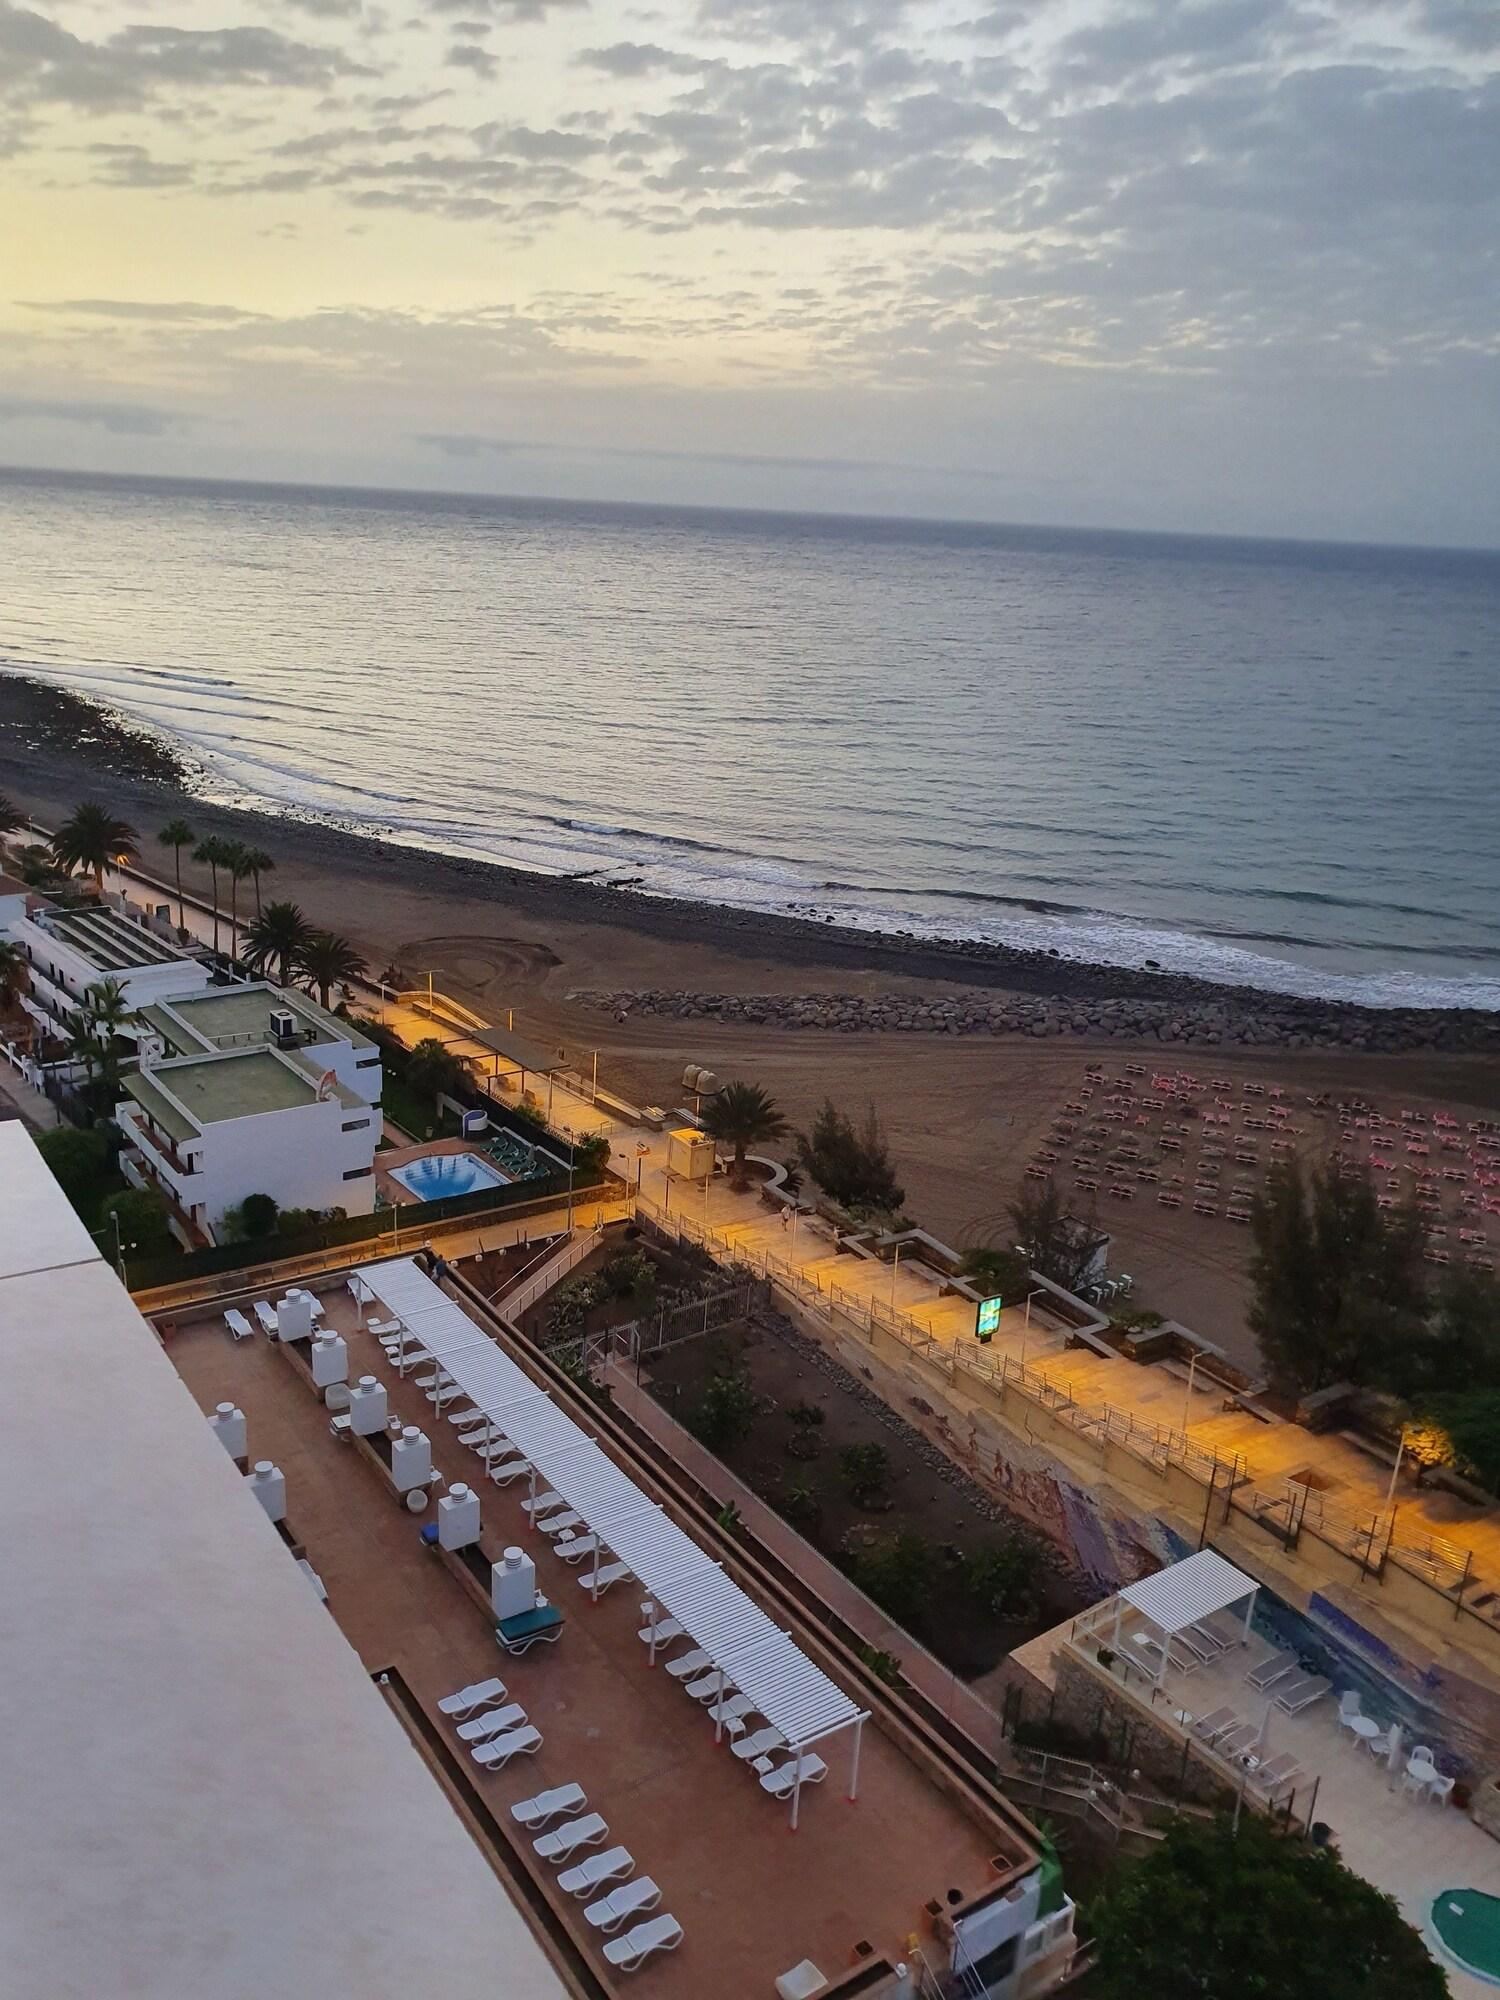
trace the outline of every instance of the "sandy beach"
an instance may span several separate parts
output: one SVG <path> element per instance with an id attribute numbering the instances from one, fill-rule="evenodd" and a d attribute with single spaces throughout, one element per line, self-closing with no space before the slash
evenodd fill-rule
<path id="1" fill-rule="evenodd" d="M 49 827 L 85 796 L 105 800 L 140 833 L 142 861 L 170 877 L 170 854 L 156 847 L 155 830 L 179 810 L 197 830 L 252 839 L 277 857 L 266 895 L 296 899 L 313 919 L 352 938 L 376 972 L 393 963 L 416 985 L 427 978 L 501 1022 L 513 1007 L 516 1025 L 586 1064 L 598 1050 L 601 1079 L 643 1102 L 675 1105 L 688 1059 L 763 1082 L 799 1124 L 826 1094 L 858 1111 L 873 1101 L 886 1123 L 913 1216 L 952 1242 L 994 1236 L 1022 1169 L 1092 1054 L 1119 1061 L 1133 1046 L 1119 1036 L 854 1032 L 626 1015 L 570 1000 L 575 991 L 663 990 L 732 995 L 954 996 L 1007 993 L 1056 998 L 1234 1002 L 1232 993 L 1187 980 L 989 948 L 918 945 L 791 920 L 662 900 L 405 848 L 289 817 L 207 807 L 186 791 L 193 779 L 166 748 L 68 696 L 13 676 L 0 678 L 0 791 Z M 1237 1082 L 1275 1080 L 1299 1095 L 1327 1092 L 1493 1117 L 1500 1108 L 1495 1022 L 1464 1018 L 1461 1037 L 1477 1047 L 1393 1053 L 1344 1047 L 1228 1047 L 1192 1058 Z M 1254 1351 L 1244 1326 L 1246 1235 L 1142 1205 L 1101 1218 L 1117 1235 L 1116 1265 L 1135 1274 L 1139 1296 L 1250 1361 Z M 187 864 L 184 885 L 206 895 L 208 872 Z M 1313 1029 L 1321 1009 L 1298 1001 L 1295 1017 Z M 1244 1000 L 1264 1013 L 1267 995 Z"/>

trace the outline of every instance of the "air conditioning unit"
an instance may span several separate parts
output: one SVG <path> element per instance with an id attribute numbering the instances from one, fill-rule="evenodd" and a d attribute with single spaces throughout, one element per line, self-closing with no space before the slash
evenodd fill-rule
<path id="1" fill-rule="evenodd" d="M 284 1046 L 294 1043 L 297 1039 L 297 1018 L 290 1009 L 272 1009 L 269 1016 L 271 1033 L 279 1045 Z"/>

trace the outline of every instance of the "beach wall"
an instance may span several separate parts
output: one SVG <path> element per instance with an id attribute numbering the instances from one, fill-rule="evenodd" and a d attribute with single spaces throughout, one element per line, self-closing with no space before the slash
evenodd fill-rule
<path id="1" fill-rule="evenodd" d="M 964 993 L 918 998 L 902 995 L 779 994 L 741 995 L 659 990 L 571 991 L 567 999 L 621 1016 L 644 1016 L 850 1033 L 865 1032 L 972 1035 L 1025 1034 L 1041 1039 L 1066 1036 L 1157 1042 L 1173 1048 L 1339 1048 L 1379 1052 L 1500 1050 L 1500 1016 L 1479 1011 L 1379 1010 L 1236 989 L 1215 997 L 1200 987 L 1195 995 L 1166 998 Z"/>

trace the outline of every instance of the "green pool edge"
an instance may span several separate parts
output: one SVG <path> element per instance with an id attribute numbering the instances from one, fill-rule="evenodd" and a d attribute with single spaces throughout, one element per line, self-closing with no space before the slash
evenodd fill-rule
<path id="1" fill-rule="evenodd" d="M 1469 1887 L 1448 1887 L 1434 1897 L 1428 1914 L 1429 1928 L 1444 1954 L 1469 1975 L 1500 1988 L 1500 1897 Z M 1460 1898 L 1465 1906 L 1462 1913 L 1456 1914 L 1448 1906 Z M 1480 1956 L 1469 1955 L 1477 1945 Z"/>

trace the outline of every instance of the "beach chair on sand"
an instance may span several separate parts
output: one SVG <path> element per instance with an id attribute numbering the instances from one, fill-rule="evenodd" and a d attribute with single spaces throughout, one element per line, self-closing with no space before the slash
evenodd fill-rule
<path id="1" fill-rule="evenodd" d="M 606 1883 L 631 1874 L 635 1865 L 629 1850 L 617 1844 L 601 1853 L 588 1856 L 580 1863 L 559 1873 L 556 1884 L 564 1893 L 581 1899 L 592 1894 Z"/>
<path id="2" fill-rule="evenodd" d="M 604 1945 L 604 1956 L 611 1966 L 620 1971 L 634 1971 L 655 1951 L 675 1949 L 683 1941 L 684 1933 L 680 1924 L 672 1915 L 660 1915 L 616 1938 L 611 1939 Z"/>
<path id="3" fill-rule="evenodd" d="M 1245 1675 L 1246 1682 L 1254 1689 L 1264 1692 L 1275 1683 L 1291 1673 L 1298 1666 L 1298 1657 L 1295 1649 L 1280 1649 L 1264 1656 Z"/>
<path id="4" fill-rule="evenodd" d="M 471 1684 L 440 1700 L 437 1705 L 440 1713 L 450 1718 L 461 1721 L 485 1707 L 502 1703 L 507 1699 L 507 1686 L 499 1677 L 491 1677 L 482 1681 Z"/>

